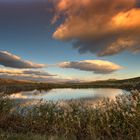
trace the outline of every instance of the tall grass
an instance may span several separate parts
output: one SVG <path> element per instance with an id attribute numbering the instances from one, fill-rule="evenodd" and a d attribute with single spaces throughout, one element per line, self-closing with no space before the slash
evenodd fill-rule
<path id="1" fill-rule="evenodd" d="M 138 91 L 134 91 L 129 95 L 121 95 L 117 97 L 115 101 L 110 99 L 104 99 L 100 101 L 94 106 L 89 106 L 83 101 L 72 101 L 67 103 L 67 105 L 61 105 L 58 103 L 49 102 L 43 103 L 41 101 L 35 106 L 31 108 L 24 107 L 16 110 L 15 111 L 13 101 L 5 97 L 0 97 L 0 127 L 2 131 L 11 133 L 16 134 L 24 134 L 24 135 L 29 133 L 39 135 L 43 135 L 48 137 L 51 136 L 56 136 L 62 138 L 69 139 L 67 138 L 78 140 L 119 140 L 123 139 L 124 140 L 140 140 L 140 94 Z"/>

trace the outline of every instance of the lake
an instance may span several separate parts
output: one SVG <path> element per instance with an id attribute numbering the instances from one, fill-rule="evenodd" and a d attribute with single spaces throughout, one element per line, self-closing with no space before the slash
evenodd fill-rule
<path id="1" fill-rule="evenodd" d="M 98 100 L 107 97 L 113 99 L 118 95 L 121 95 L 129 92 L 126 91 L 121 89 L 104 88 L 100 88 L 98 89 L 54 89 L 46 91 L 44 90 L 38 91 L 40 90 L 26 91 L 25 91 L 17 93 L 10 95 L 10 98 L 18 100 L 16 99 L 18 99 L 26 101 L 36 100 L 56 101 L 65 101 L 70 100 L 87 99 Z"/>

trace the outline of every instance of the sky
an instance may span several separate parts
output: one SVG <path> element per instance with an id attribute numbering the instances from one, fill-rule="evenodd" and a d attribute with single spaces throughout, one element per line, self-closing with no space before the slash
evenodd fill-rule
<path id="1" fill-rule="evenodd" d="M 122 79 L 140 76 L 140 8 L 140 4 L 139 0 L 107 0 L 109 1 L 101 0 L 0 0 L 0 78 L 9 78 L 23 80 L 32 80 L 44 82 L 61 82 L 70 81 L 74 82 L 85 81 L 91 81 L 109 79 Z"/>

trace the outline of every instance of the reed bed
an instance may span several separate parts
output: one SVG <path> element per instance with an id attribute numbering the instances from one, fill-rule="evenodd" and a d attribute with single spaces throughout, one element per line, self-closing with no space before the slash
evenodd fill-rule
<path id="1" fill-rule="evenodd" d="M 1 95 L 0 100 L 0 125 L 1 133 L 0 138 L 2 139 L 3 133 L 12 137 L 15 134 L 18 140 L 18 134 L 25 138 L 29 133 L 32 134 L 32 139 L 35 135 L 39 135 L 39 140 L 40 140 L 42 135 L 42 140 L 51 138 L 50 139 L 81 140 L 140 140 L 140 93 L 136 90 L 131 92 L 131 94 L 127 95 L 123 95 L 117 96 L 115 100 L 108 99 L 108 98 L 98 101 L 94 106 L 90 106 L 86 104 L 84 100 L 75 101 L 71 101 L 66 104 L 68 105 L 60 105 L 59 103 L 49 102 L 45 102 L 45 103 L 41 101 L 34 106 L 30 107 L 24 107 L 17 109 L 18 107 L 15 110 L 15 103 L 3 95 Z"/>

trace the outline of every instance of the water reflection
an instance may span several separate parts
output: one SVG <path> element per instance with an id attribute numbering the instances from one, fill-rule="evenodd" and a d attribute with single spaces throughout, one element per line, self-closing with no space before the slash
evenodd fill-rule
<path id="1" fill-rule="evenodd" d="M 115 89 L 107 88 L 109 89 L 103 88 L 100 89 L 53 89 L 48 91 L 42 90 L 40 91 L 36 90 L 25 92 L 21 92 L 14 94 L 10 95 L 10 98 L 14 99 L 27 100 L 38 100 L 42 99 L 48 101 L 57 101 L 66 100 L 70 100 L 75 99 L 73 100 L 80 99 L 100 99 L 106 97 L 108 97 L 114 100 L 115 96 L 126 93 L 126 91 L 119 89 Z"/>

